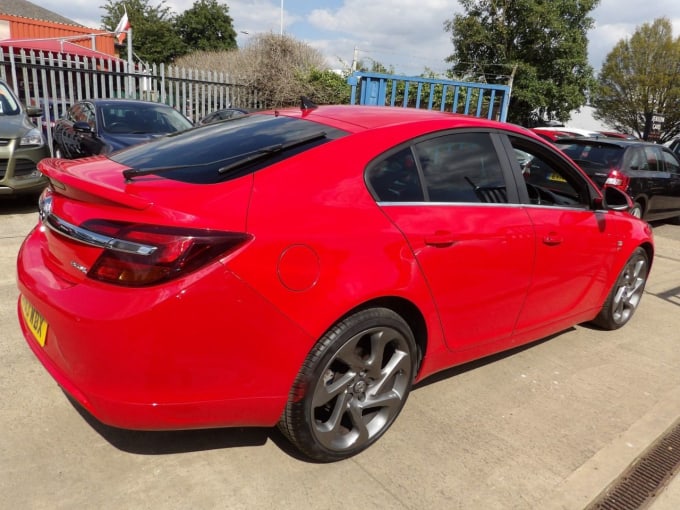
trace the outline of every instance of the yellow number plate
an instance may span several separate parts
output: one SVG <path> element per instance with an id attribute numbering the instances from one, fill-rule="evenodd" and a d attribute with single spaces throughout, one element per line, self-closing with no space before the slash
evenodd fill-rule
<path id="1" fill-rule="evenodd" d="M 33 334 L 40 346 L 44 347 L 47 335 L 48 325 L 44 318 L 40 314 L 28 301 L 22 294 L 21 299 L 21 308 L 23 317 L 28 327 Z"/>

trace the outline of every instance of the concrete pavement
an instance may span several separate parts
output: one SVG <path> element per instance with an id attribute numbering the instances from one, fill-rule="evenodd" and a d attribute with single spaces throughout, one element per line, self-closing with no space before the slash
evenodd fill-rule
<path id="1" fill-rule="evenodd" d="M 440 374 L 415 389 L 396 424 L 376 445 L 354 459 L 329 465 L 312 464 L 298 459 L 275 429 L 244 429 L 156 433 L 123 431 L 106 427 L 81 414 L 73 407 L 28 349 L 16 323 L 16 289 L 13 262 L 22 239 L 37 219 L 31 205 L 0 203 L 0 360 L 3 368 L 0 372 L 0 508 L 25 509 L 214 509 L 349 509 L 583 509 L 659 436 L 680 418 L 680 226 L 656 225 L 657 255 L 644 299 L 633 321 L 620 331 L 602 332 L 581 325 L 528 347 Z M 653 502 L 654 510 L 680 509 L 680 482 L 676 479 Z"/>

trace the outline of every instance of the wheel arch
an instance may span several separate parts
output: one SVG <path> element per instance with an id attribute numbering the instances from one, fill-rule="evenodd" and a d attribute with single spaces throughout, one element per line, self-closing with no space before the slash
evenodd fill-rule
<path id="1" fill-rule="evenodd" d="M 647 196 L 643 194 L 640 194 L 635 196 L 632 199 L 634 203 L 638 203 L 640 206 L 642 210 L 642 217 L 643 219 L 647 211 L 648 205 L 648 200 Z"/>
<path id="2" fill-rule="evenodd" d="M 417 375 L 427 350 L 428 338 L 428 331 L 425 318 L 419 308 L 411 301 L 402 297 L 396 296 L 384 296 L 367 301 L 357 306 L 350 310 L 337 320 L 336 323 L 341 321 L 349 316 L 366 309 L 375 308 L 384 308 L 389 309 L 401 316 L 409 326 L 413 333 L 416 346 L 418 350 L 414 375 Z"/>
<path id="3" fill-rule="evenodd" d="M 644 249 L 647 255 L 648 259 L 648 270 L 652 270 L 651 269 L 653 263 L 654 255 L 654 248 L 651 242 L 645 242 L 640 245 L 640 247 Z"/>

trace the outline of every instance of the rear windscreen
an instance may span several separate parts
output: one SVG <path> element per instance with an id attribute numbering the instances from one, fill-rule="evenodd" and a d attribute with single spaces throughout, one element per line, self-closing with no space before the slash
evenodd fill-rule
<path id="1" fill-rule="evenodd" d="M 267 114 L 254 114 L 219 123 L 210 124 L 168 136 L 150 143 L 134 146 L 112 154 L 110 159 L 143 173 L 157 173 L 166 178 L 193 183 L 216 183 L 240 176 L 346 135 L 343 131 L 310 121 Z M 134 171 L 128 175 L 134 177 Z"/>
<path id="2" fill-rule="evenodd" d="M 597 167 L 618 167 L 625 150 L 621 147 L 612 145 L 596 144 L 564 143 L 557 143 L 556 145 L 573 160 L 579 164 Z"/>

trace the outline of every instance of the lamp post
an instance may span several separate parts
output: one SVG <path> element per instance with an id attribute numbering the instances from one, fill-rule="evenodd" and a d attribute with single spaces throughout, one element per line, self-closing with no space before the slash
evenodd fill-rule
<path id="1" fill-rule="evenodd" d="M 281 0 L 280 19 L 280 34 L 282 37 L 283 33 L 283 16 L 284 4 L 284 0 Z"/>

